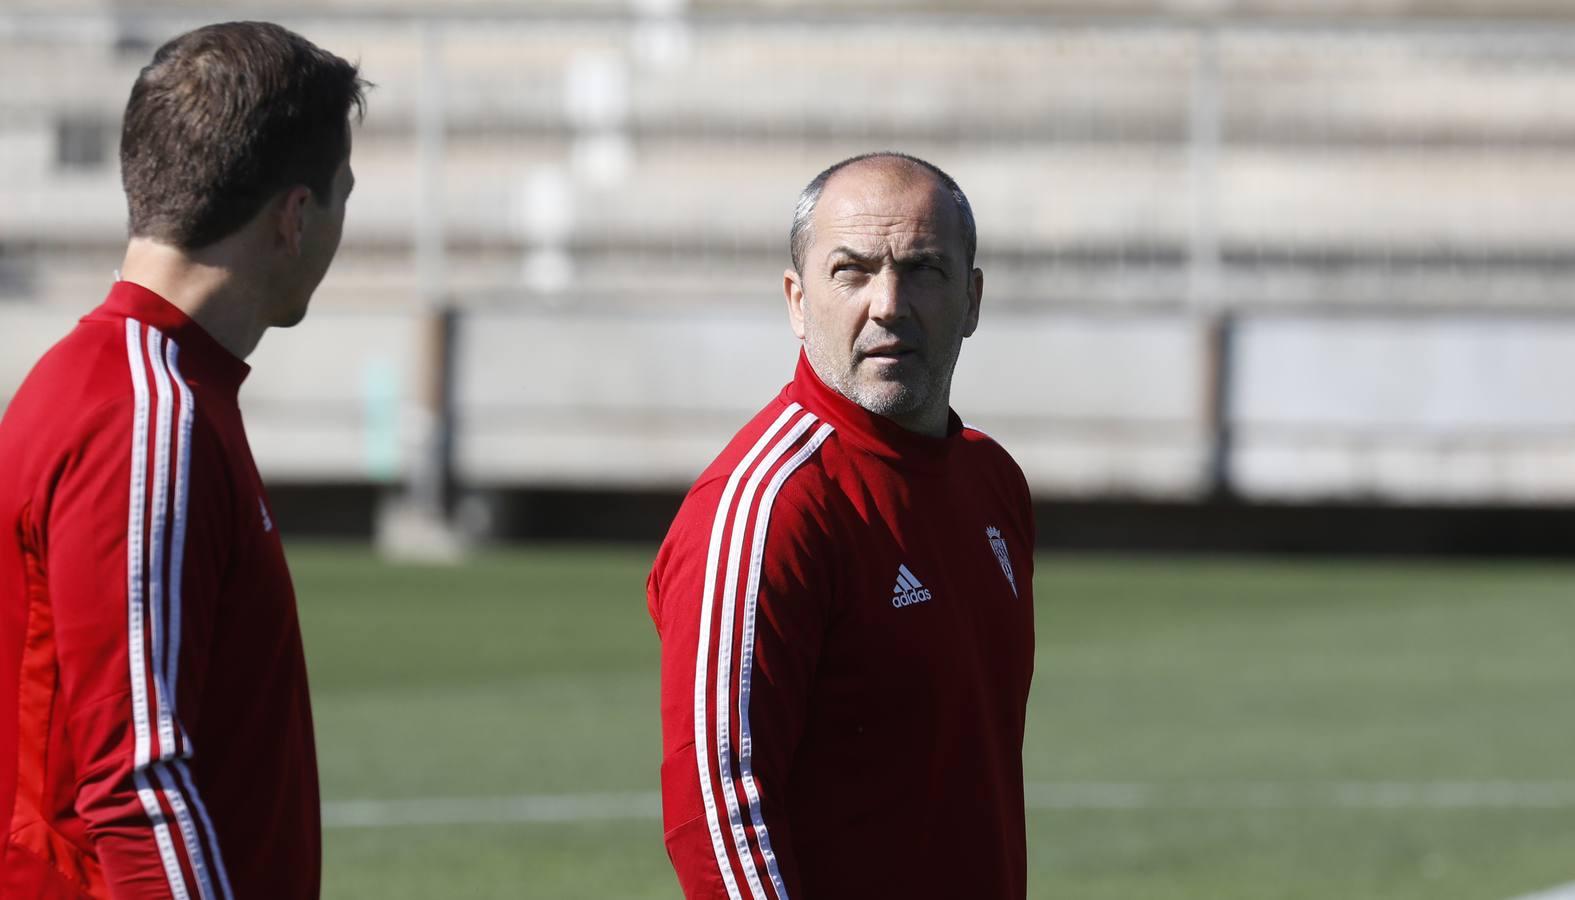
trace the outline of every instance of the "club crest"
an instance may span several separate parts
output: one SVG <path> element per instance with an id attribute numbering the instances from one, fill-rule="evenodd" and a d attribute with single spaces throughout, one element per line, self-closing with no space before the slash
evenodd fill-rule
<path id="1" fill-rule="evenodd" d="M 1017 594 L 1014 575 L 1006 543 L 999 529 L 988 525 L 985 530 L 987 538 L 1004 574 L 1010 585 L 1015 597 Z"/>

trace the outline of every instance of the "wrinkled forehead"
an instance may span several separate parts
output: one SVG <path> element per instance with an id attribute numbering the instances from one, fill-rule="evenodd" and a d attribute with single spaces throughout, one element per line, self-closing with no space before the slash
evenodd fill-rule
<path id="1" fill-rule="evenodd" d="M 954 199 L 930 173 L 910 165 L 855 164 L 828 179 L 816 208 L 813 221 L 814 243 L 822 253 L 840 245 L 862 250 L 878 250 L 885 247 L 962 254 L 961 226 Z"/>

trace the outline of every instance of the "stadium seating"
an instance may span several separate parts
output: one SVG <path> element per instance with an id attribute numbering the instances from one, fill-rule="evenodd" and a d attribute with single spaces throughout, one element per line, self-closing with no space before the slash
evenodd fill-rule
<path id="1" fill-rule="evenodd" d="M 1208 490 L 1208 314 L 1368 317 L 1344 333 L 1360 343 L 1396 314 L 1549 316 L 1556 331 L 1575 280 L 1575 220 L 1563 209 L 1575 183 L 1575 26 L 1503 18 L 1561 14 L 1558 4 L 1413 3 L 1414 19 L 1375 18 L 1391 5 L 1352 0 L 1334 20 L 1326 3 L 1235 3 L 1220 17 L 1195 17 L 1201 3 L 936 3 L 937 13 L 887 21 L 880 3 L 853 4 L 845 27 L 829 30 L 808 6 L 746 16 L 758 3 L 567 3 L 520 14 L 456 2 L 438 20 L 412 17 L 426 6 L 337 0 L 318 17 L 285 22 L 362 63 L 377 87 L 354 151 L 359 184 L 341 258 L 320 293 L 311 329 L 265 341 L 247 398 L 262 462 L 278 478 L 350 480 L 399 478 L 397 402 L 419 378 L 391 348 L 408 346 L 430 301 L 461 307 L 459 464 L 466 477 L 492 483 L 680 484 L 786 371 L 792 348 L 777 297 L 795 191 L 826 162 L 867 149 L 898 148 L 936 160 L 966 187 L 977 210 L 989 313 L 959 373 L 959 406 L 1014 446 L 1037 486 L 1060 494 L 1194 496 Z M 0 79 L 17 86 L 0 99 L 0 320 L 11 336 L 13 317 L 80 309 L 102 290 L 124 236 L 114 148 L 118 111 L 133 76 L 160 38 L 203 19 L 123 4 L 0 11 Z M 1372 408 L 1359 391 L 1347 401 L 1367 411 L 1322 422 L 1340 476 L 1299 478 L 1293 465 L 1251 462 L 1251 454 L 1288 452 L 1258 400 L 1237 406 L 1242 484 L 1262 496 L 1401 491 L 1364 464 Z M 1561 478 L 1454 477 L 1448 461 L 1409 468 L 1424 496 L 1522 497 L 1544 489 L 1575 495 Z M 1444 437 L 1425 429 L 1393 439 L 1441 459 L 1492 423 L 1463 416 Z M 1549 453 L 1546 421 L 1492 445 L 1485 456 Z M 558 355 L 590 334 L 609 350 L 592 363 Z M 422 268 L 417 221 L 442 244 L 441 266 Z M 423 122 L 443 122 L 435 156 L 423 157 Z M 361 336 L 368 347 L 324 359 L 324 349 Z M 695 394 L 694 365 L 727 388 Z M 1238 352 L 1262 371 L 1275 357 L 1244 344 Z M 1486 13 L 1499 18 L 1462 27 L 1447 17 Z M 1517 355 L 1514 342 L 1481 352 Z M 292 365 L 267 364 L 288 348 Z"/>

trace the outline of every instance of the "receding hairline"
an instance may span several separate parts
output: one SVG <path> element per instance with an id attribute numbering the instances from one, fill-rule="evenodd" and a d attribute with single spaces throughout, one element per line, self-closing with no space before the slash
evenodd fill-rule
<path id="1" fill-rule="evenodd" d="M 932 183 L 945 189 L 943 181 L 930 169 L 923 164 L 911 158 L 892 152 L 884 152 L 856 157 L 838 167 L 828 176 L 823 187 L 829 187 L 831 183 L 843 176 L 866 169 L 893 173 L 921 174 Z"/>
<path id="2" fill-rule="evenodd" d="M 870 186 L 900 190 L 923 184 L 937 200 L 937 207 L 949 209 L 957 226 L 962 228 L 961 213 L 948 185 L 931 170 L 904 157 L 892 155 L 862 158 L 836 171 L 822 184 L 815 206 L 817 216 L 827 196 L 839 182 L 866 170 L 878 180 Z M 813 229 L 814 218 L 812 214 L 810 224 Z"/>
<path id="3" fill-rule="evenodd" d="M 821 172 L 801 191 L 790 232 L 789 248 L 794 270 L 802 272 L 808 248 L 814 238 L 814 218 L 827 189 L 843 174 L 866 170 L 873 172 L 876 177 L 897 185 L 921 183 L 914 175 L 922 175 L 934 192 L 945 196 L 951 203 L 963 246 L 964 262 L 969 268 L 973 266 L 977 240 L 971 204 L 955 179 L 933 164 L 916 156 L 896 151 L 877 151 L 844 159 Z"/>

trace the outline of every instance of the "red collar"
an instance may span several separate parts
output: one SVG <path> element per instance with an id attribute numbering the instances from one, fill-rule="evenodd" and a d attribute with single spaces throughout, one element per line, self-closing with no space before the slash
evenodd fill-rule
<path id="1" fill-rule="evenodd" d="M 874 455 L 904 467 L 937 470 L 943 467 L 950 452 L 963 430 L 963 424 L 955 412 L 948 409 L 948 429 L 945 437 L 932 437 L 908 430 L 890 419 L 864 409 L 824 383 L 814 371 L 802 349 L 794 378 L 784 391 L 786 399 L 797 402 L 831 422 L 841 436 Z"/>
<path id="2" fill-rule="evenodd" d="M 111 288 L 105 302 L 84 320 L 106 315 L 113 317 L 135 319 L 162 332 L 180 347 L 180 361 L 183 375 L 192 382 L 208 382 L 235 394 L 250 372 L 250 367 L 226 349 L 204 329 L 182 311 L 153 291 L 128 281 L 117 281 Z"/>

